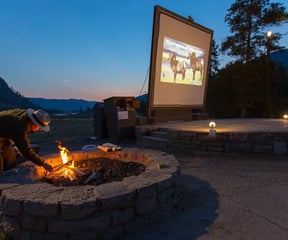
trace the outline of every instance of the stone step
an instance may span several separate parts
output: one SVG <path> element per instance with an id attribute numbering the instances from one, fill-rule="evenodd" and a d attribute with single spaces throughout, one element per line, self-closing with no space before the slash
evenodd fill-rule
<path id="1" fill-rule="evenodd" d="M 161 131 L 152 131 L 151 134 L 152 137 L 156 137 L 164 139 L 167 139 L 167 132 Z"/>
<path id="2" fill-rule="evenodd" d="M 142 145 L 146 147 L 157 149 L 167 149 L 167 146 L 168 140 L 160 137 L 148 136 L 143 136 L 142 139 Z"/>

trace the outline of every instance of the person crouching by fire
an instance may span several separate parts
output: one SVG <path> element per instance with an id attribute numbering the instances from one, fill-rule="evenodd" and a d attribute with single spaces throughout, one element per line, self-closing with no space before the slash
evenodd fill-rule
<path id="1" fill-rule="evenodd" d="M 25 159 L 29 160 L 42 167 L 49 172 L 53 171 L 53 167 L 49 164 L 44 161 L 33 149 L 30 144 L 29 134 L 35 132 L 42 131 L 49 132 L 50 128 L 49 124 L 50 120 L 49 114 L 40 109 L 36 110 L 32 109 L 11 109 L 9 110 L 0 111 L 0 172 L 11 169 L 16 166 L 16 152 L 12 144 L 13 142 L 20 152 L 20 153 Z"/>

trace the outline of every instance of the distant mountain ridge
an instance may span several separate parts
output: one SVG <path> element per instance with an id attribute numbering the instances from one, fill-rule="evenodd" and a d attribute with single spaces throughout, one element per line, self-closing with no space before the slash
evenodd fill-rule
<path id="1" fill-rule="evenodd" d="M 36 109 L 41 108 L 49 112 L 70 113 L 77 113 L 82 111 L 85 112 L 88 110 L 92 110 L 94 106 L 97 102 L 95 101 L 91 101 L 80 99 L 56 99 L 34 98 L 27 98 L 22 95 L 11 87 L 9 87 L 6 81 L 0 77 L 0 111 L 15 108 L 19 108 L 23 109 L 32 108 Z"/>
<path id="2" fill-rule="evenodd" d="M 35 108 L 39 107 L 35 105 L 29 101 L 30 100 L 26 98 L 18 92 L 13 89 L 14 88 L 9 87 L 5 80 L 0 77 L 0 110 L 2 110 L 14 108 L 23 108 L 21 109 L 30 108 Z"/>
<path id="3" fill-rule="evenodd" d="M 91 101 L 80 99 L 56 99 L 36 98 L 28 98 L 30 102 L 41 107 L 42 108 L 51 111 L 69 113 L 74 113 L 85 112 L 92 109 L 97 102 L 98 101 Z"/>

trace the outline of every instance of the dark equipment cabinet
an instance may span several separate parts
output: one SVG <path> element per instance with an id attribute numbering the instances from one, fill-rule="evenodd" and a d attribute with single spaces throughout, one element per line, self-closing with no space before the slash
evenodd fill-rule
<path id="1" fill-rule="evenodd" d="M 135 138 L 135 128 L 137 120 L 136 116 L 136 112 L 135 108 L 139 108 L 139 104 L 135 97 L 111 97 L 104 100 L 104 112 L 106 117 L 107 125 L 108 136 L 113 138 L 115 137 L 119 140 L 130 138 Z"/>
<path id="2" fill-rule="evenodd" d="M 94 106 L 94 132 L 96 139 L 102 139 L 107 137 L 107 127 L 106 118 L 104 112 L 104 103 L 96 103 Z"/>

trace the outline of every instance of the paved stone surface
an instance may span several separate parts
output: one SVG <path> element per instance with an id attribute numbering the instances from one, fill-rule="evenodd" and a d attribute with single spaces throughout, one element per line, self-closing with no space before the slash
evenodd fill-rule
<path id="1" fill-rule="evenodd" d="M 269 156 L 257 155 L 252 156 L 238 155 L 198 155 L 179 153 L 173 153 L 180 162 L 182 174 L 182 178 L 180 202 L 178 207 L 161 221 L 144 228 L 143 231 L 134 234 L 127 237 L 126 240 L 138 239 L 141 240 L 154 240 L 159 239 L 174 240 L 178 239 L 185 240 L 214 240 L 218 239 L 225 240 L 255 239 L 268 240 L 288 240 L 288 234 L 288 161 L 284 157 L 273 155 Z"/>

